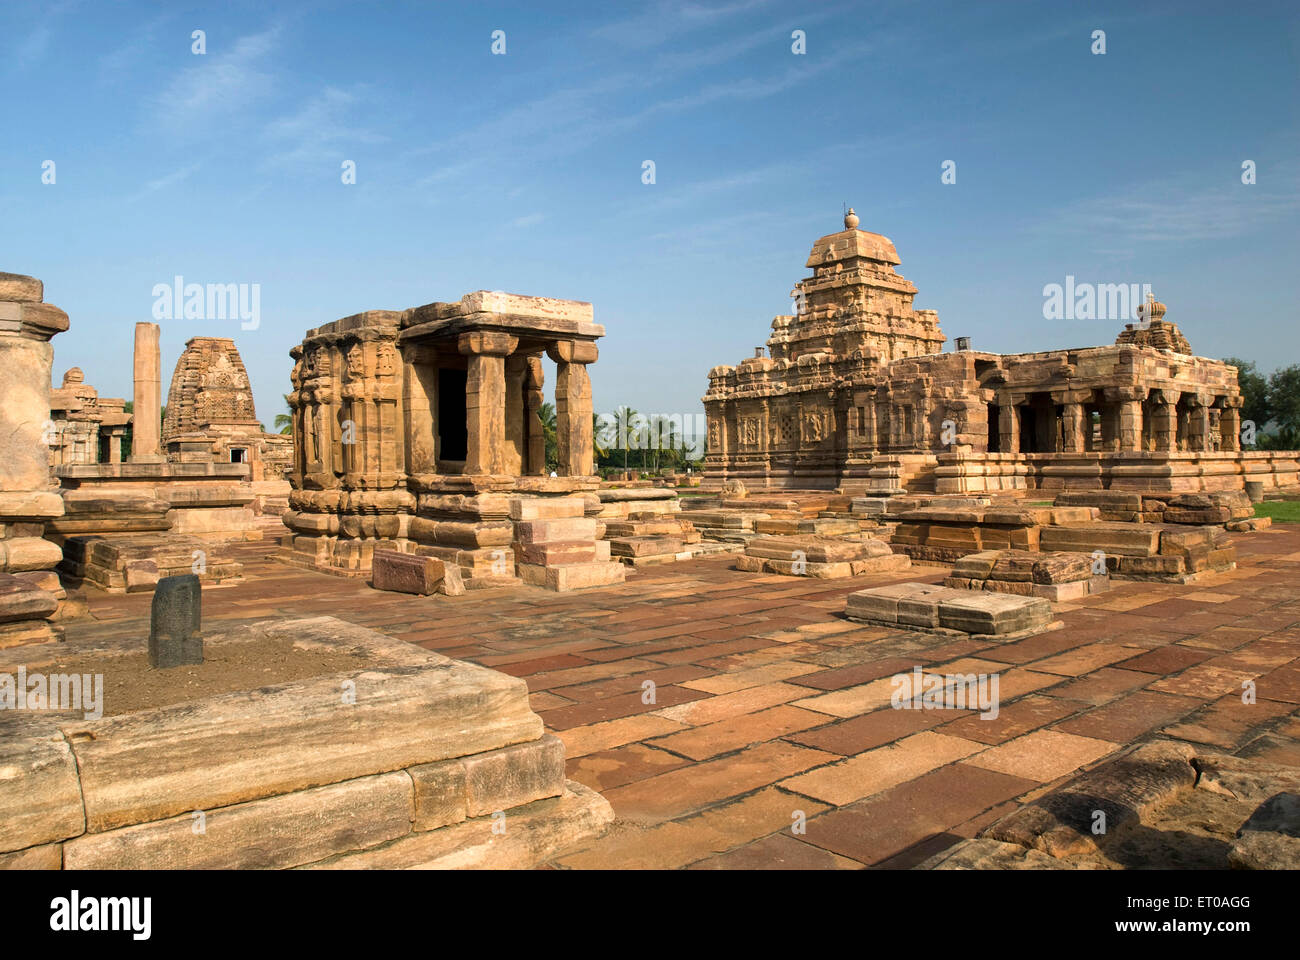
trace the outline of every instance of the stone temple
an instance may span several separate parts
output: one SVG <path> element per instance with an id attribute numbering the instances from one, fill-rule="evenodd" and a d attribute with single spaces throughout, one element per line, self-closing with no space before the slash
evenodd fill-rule
<path id="1" fill-rule="evenodd" d="M 586 366 L 598 359 L 596 340 L 604 334 L 589 303 L 477 290 L 452 303 L 433 303 L 401 311 L 368 311 L 314 329 L 291 351 L 295 457 L 282 557 L 290 562 L 348 576 L 368 576 L 380 551 L 422 557 L 453 565 L 475 586 L 528 582 L 561 589 L 623 582 L 623 565 L 610 559 L 610 543 L 601 539 L 599 478 L 594 475 L 592 394 Z M 559 469 L 547 476 L 543 427 L 539 415 L 544 396 L 543 353 L 557 363 L 555 399 Z"/>
<path id="2" fill-rule="evenodd" d="M 912 306 L 917 289 L 897 272 L 899 257 L 890 239 L 858 228 L 859 219 L 850 209 L 843 231 L 817 239 L 806 264 L 814 275 L 795 284 L 797 315 L 775 317 L 766 347 L 737 365 L 712 368 L 704 401 L 708 421 L 707 484 L 736 480 L 756 489 L 838 489 L 843 493 L 973 493 L 1073 489 L 1105 489 L 1177 492 L 1242 489 L 1245 479 L 1262 479 L 1269 488 L 1295 485 L 1295 457 L 1240 450 L 1240 394 L 1235 367 L 1192 354 L 1188 342 L 1154 299 L 1143 306 L 1139 323 L 1127 325 L 1113 345 L 1017 354 L 997 354 L 973 350 L 963 339 L 947 354 L 936 313 Z"/>

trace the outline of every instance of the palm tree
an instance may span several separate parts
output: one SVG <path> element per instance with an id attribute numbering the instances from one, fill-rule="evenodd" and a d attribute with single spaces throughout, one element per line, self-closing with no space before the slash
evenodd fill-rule
<path id="1" fill-rule="evenodd" d="M 293 431 L 293 423 L 292 412 L 277 414 L 274 421 L 274 425 L 280 435 L 292 435 Z M 283 395 L 286 406 L 289 406 L 289 395 Z"/>
<path id="2" fill-rule="evenodd" d="M 624 405 L 615 411 L 615 420 L 618 430 L 618 437 L 622 444 L 621 448 L 624 454 L 624 470 L 628 470 L 628 459 L 630 444 L 630 437 L 632 430 L 632 421 L 640 416 L 632 407 Z"/>
<path id="3" fill-rule="evenodd" d="M 600 460 L 608 455 L 608 451 L 603 445 L 603 441 L 607 426 L 602 420 L 602 416 L 598 414 L 593 414 L 592 418 L 593 424 L 592 434 L 593 442 L 593 454 L 595 462 L 598 464 Z"/>
<path id="4" fill-rule="evenodd" d="M 538 416 L 542 424 L 545 441 L 545 455 L 547 472 L 553 472 L 558 466 L 557 416 L 554 404 L 550 402 L 544 402 L 538 409 Z"/>

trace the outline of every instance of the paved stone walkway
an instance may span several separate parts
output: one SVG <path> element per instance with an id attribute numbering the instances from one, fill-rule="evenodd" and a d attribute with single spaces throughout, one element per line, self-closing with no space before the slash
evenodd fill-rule
<path id="1" fill-rule="evenodd" d="M 604 793 L 619 818 L 606 837 L 555 862 L 559 868 L 843 868 L 911 866 L 1133 742 L 1158 737 L 1182 739 L 1232 752 L 1300 765 L 1300 527 L 1284 525 L 1237 537 L 1239 569 L 1192 586 L 1121 583 L 1111 592 L 1057 607 L 1065 628 L 1005 645 L 866 628 L 842 618 L 845 594 L 866 586 L 911 580 L 940 581 L 947 568 L 918 566 L 910 572 L 825 581 L 738 572 L 729 555 L 640 570 L 624 586 L 564 595 L 527 588 L 419 598 L 376 592 L 361 582 L 302 571 L 268 559 L 274 540 L 236 545 L 247 581 L 204 591 L 204 621 L 329 614 L 528 679 L 534 708 L 567 747 L 569 776 Z M 964 710 L 893 710 L 890 677 L 919 665 L 929 673 L 999 673 L 1002 709 L 995 721 Z M 69 637 L 147 632 L 150 596 L 90 594 L 90 619 L 68 625 Z M 1256 682 L 1257 703 L 1242 704 L 1242 683 Z M 807 831 L 792 830 L 799 815 Z"/>

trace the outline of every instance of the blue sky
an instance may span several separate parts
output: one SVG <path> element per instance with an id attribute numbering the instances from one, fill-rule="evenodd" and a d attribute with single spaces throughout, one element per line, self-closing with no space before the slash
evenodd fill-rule
<path id="1" fill-rule="evenodd" d="M 1300 8 L 1296 4 L 808 3 L 721 0 L 709 3 L 4 3 L 0 8 L 0 73 L 6 93 L 0 156 L 0 270 L 37 275 L 73 326 L 55 339 L 55 381 L 74 364 L 106 395 L 130 397 L 132 323 L 151 319 L 154 286 L 182 274 L 187 282 L 260 284 L 261 327 L 245 332 L 236 321 L 163 321 L 164 377 L 191 335 L 234 336 L 251 375 L 260 417 L 269 425 L 290 385 L 288 350 L 310 328 L 364 309 L 399 309 L 486 288 L 591 301 L 607 332 L 592 377 L 598 411 L 626 403 L 645 413 L 699 413 L 710 366 L 738 362 L 766 339 L 817 236 L 840 230 L 843 204 L 895 242 L 920 307 L 936 309 L 947 337 L 970 336 L 978 349 L 1018 351 L 1113 342 L 1120 322 L 1043 320 L 1043 286 L 1057 282 L 1150 283 L 1200 355 L 1251 358 L 1265 370 L 1300 361 L 1297 285 L 1300 261 Z M 206 31 L 206 55 L 191 53 L 193 30 Z M 492 31 L 505 31 L 506 55 L 491 54 Z M 791 52 L 793 30 L 806 31 L 806 54 Z M 1244 160 L 1255 161 L 1257 183 L 1240 182 Z M 1095 29 L 1106 31 L 1106 54 L 1091 53 Z M 340 182 L 345 160 L 356 162 L 356 184 Z M 56 183 L 41 183 L 44 161 L 56 161 Z M 642 161 L 654 160 L 656 183 L 642 183 Z M 956 184 L 940 182 L 946 160 L 956 163 Z"/>

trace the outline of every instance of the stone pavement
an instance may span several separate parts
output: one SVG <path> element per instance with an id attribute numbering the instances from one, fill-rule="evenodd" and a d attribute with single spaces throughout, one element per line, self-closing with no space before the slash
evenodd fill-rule
<path id="1" fill-rule="evenodd" d="M 940 582 L 949 570 L 936 566 L 829 581 L 739 572 L 730 555 L 641 569 L 620 586 L 560 595 L 533 587 L 470 592 L 463 596 L 409 597 L 375 591 L 362 582 L 296 569 L 267 558 L 275 540 L 234 545 L 246 571 L 244 583 L 204 588 L 204 621 L 331 615 L 527 679 L 534 708 L 567 748 L 568 776 L 604 793 L 619 818 L 605 837 L 556 861 L 557 868 L 843 868 L 912 866 L 1134 742 L 1160 737 L 1186 740 L 1233 753 L 1300 765 L 1300 526 L 1236 535 L 1240 568 L 1188 586 L 1117 581 L 1112 591 L 1055 607 L 1065 628 L 1003 645 L 867 627 L 844 620 L 845 596 L 866 586 L 907 581 Z M 998 673 L 1001 713 L 990 721 L 969 710 L 893 710 L 890 677 L 918 666 L 928 673 Z M 147 634 L 151 594 L 114 596 L 88 590 L 92 617 L 68 624 L 68 636 Z M 1258 702 L 1242 704 L 1242 683 L 1254 680 Z M 801 815 L 807 831 L 792 830 Z"/>

